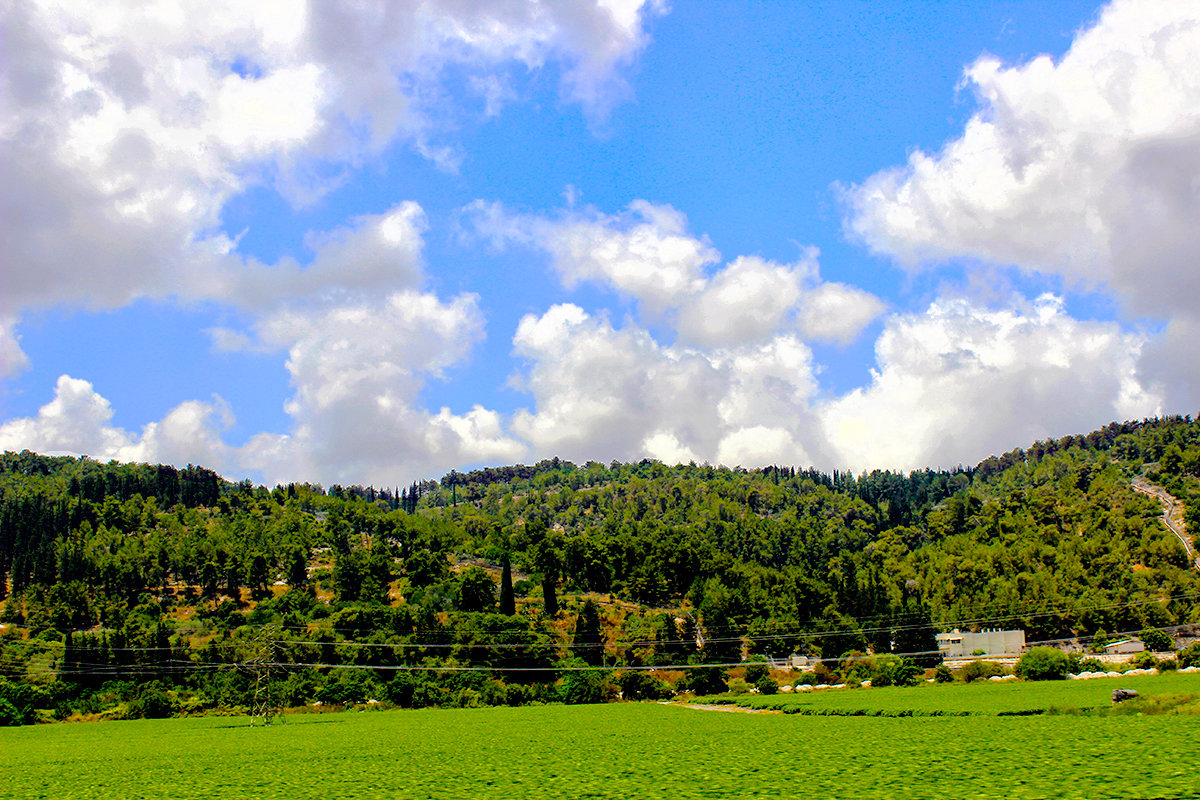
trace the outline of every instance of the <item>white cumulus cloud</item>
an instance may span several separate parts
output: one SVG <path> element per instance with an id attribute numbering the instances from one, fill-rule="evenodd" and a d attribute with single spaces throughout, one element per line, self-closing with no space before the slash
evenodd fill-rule
<path id="1" fill-rule="evenodd" d="M 499 247 L 514 243 L 541 248 L 551 256 L 552 264 L 568 289 L 583 281 L 594 281 L 638 302 L 644 315 L 656 321 L 664 318 L 673 324 L 682 343 L 702 347 L 739 346 L 767 340 L 779 333 L 799 331 L 810 339 L 848 343 L 885 309 L 881 301 L 865 290 L 820 280 L 816 250 L 810 247 L 795 264 L 780 264 L 755 256 L 742 256 L 713 271 L 721 256 L 707 239 L 689 233 L 685 216 L 673 207 L 636 200 L 620 214 L 606 214 L 593 208 L 568 209 L 552 216 L 513 213 L 496 203 L 477 201 L 465 209 L 473 233 Z"/>
<path id="2" fill-rule="evenodd" d="M 1143 386 L 1137 374 L 1137 360 L 1145 341 L 1142 336 L 1125 333 L 1116 323 L 1079 321 L 1066 314 L 1058 298 L 1046 295 L 1031 306 L 994 310 L 977 307 L 966 300 L 939 300 L 923 312 L 889 316 L 876 346 L 877 369 L 869 385 L 825 403 L 819 410 L 824 431 L 840 463 L 853 469 L 892 468 L 906 469 L 976 463 L 986 457 L 1039 439 L 1079 432 L 1118 419 L 1132 419 L 1160 413 L 1161 401 L 1152 387 Z"/>
<path id="3" fill-rule="evenodd" d="M 40 408 L 36 416 L 10 420 L 0 425 L 0 451 L 28 449 L 39 452 L 58 452 L 89 456 L 102 461 L 113 459 L 130 462 L 186 464 L 190 462 L 201 463 L 222 471 L 236 468 L 230 450 L 221 440 L 221 435 L 232 423 L 232 415 L 223 400 L 216 398 L 211 402 L 188 401 L 171 410 L 161 421 L 147 423 L 139 435 L 112 425 L 113 410 L 108 400 L 97 393 L 90 382 L 63 375 L 57 381 L 53 399 Z"/>
<path id="4" fill-rule="evenodd" d="M 549 65 L 559 69 L 565 99 L 579 103 L 596 119 L 625 94 L 621 74 L 647 43 L 646 20 L 666 9 L 653 2 L 542 3 L 535 0 L 327 3 L 278 0 L 246 3 L 223 0 L 199 4 L 163 2 L 60 3 L 40 0 L 0 5 L 0 70 L 0 290 L 0 315 L 15 320 L 24 310 L 60 305 L 116 309 L 142 297 L 241 301 L 245 293 L 295 292 L 286 281 L 261 281 L 259 265 L 242 263 L 234 242 L 220 231 L 221 212 L 230 199 L 253 185 L 270 184 L 298 200 L 318 194 L 341 174 L 399 140 L 442 160 L 455 158 L 441 131 L 453 127 L 442 83 L 447 66 L 460 67 L 487 85 L 507 82 L 513 64 L 529 72 Z M 328 274 L 319 263 L 301 276 L 301 285 L 315 290 L 321 281 L 368 281 L 370 269 L 349 276 Z M 9 373 L 21 361 L 9 323 L 3 350 Z M 300 274 L 293 264 L 281 264 L 276 272 Z"/>
<path id="5" fill-rule="evenodd" d="M 881 172 L 848 190 L 850 229 L 873 249 L 914 266 L 960 257 L 1060 274 L 1080 285 L 1111 287 L 1138 314 L 1162 315 L 1194 309 L 1200 301 L 1200 92 L 1200 6 L 1190 0 L 1114 0 L 1057 62 L 1045 55 L 1010 67 L 989 56 L 979 59 L 966 70 L 963 81 L 976 92 L 981 106 L 962 132 L 938 153 L 913 152 L 906 166 Z"/>
<path id="6" fill-rule="evenodd" d="M 752 466 L 774 460 L 789 463 L 808 463 L 815 449 L 810 439 L 820 434 L 808 408 L 815 390 L 809 349 L 793 336 L 781 336 L 764 343 L 711 350 L 661 344 L 646 330 L 631 322 L 619 330 L 603 317 L 593 317 L 574 304 L 560 304 L 541 315 L 527 315 L 520 323 L 514 341 L 515 353 L 530 363 L 518 386 L 532 394 L 535 406 L 515 413 L 510 430 L 528 442 L 535 453 L 578 459 L 637 459 L 650 455 L 670 462 L 700 460 Z M 769 431 L 761 425 L 765 418 L 780 426 Z"/>

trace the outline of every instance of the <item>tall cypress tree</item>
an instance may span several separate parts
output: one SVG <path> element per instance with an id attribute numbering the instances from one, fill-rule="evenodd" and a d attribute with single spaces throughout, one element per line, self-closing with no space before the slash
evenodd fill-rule
<path id="1" fill-rule="evenodd" d="M 499 605 L 500 614 L 511 616 L 516 614 L 512 577 L 512 573 L 509 553 L 506 550 L 503 554 L 501 563 L 502 571 Z"/>
<path id="2" fill-rule="evenodd" d="M 595 602 L 589 598 L 584 604 L 576 621 L 572 645 L 572 654 L 593 666 L 599 666 L 603 664 L 604 652 L 599 613 L 599 608 Z"/>

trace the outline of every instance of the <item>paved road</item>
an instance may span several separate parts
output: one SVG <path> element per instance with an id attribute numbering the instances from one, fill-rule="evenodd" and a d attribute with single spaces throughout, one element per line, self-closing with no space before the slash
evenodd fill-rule
<path id="1" fill-rule="evenodd" d="M 1188 555 L 1189 561 L 1200 571 L 1200 560 L 1188 537 L 1183 516 L 1183 505 L 1173 496 L 1163 488 L 1148 482 L 1141 475 L 1132 479 L 1131 486 L 1135 491 L 1157 499 L 1163 506 L 1164 512 L 1161 519 L 1166 526 L 1182 543 Z"/>

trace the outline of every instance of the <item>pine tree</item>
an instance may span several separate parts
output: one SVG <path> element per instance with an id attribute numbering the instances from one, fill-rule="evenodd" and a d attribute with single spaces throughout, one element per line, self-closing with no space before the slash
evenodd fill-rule
<path id="1" fill-rule="evenodd" d="M 557 615 L 559 609 L 556 595 L 555 582 L 556 584 L 555 576 L 547 574 L 543 576 L 542 583 L 544 606 L 546 615 L 552 617 Z"/>
<path id="2" fill-rule="evenodd" d="M 599 612 L 599 608 L 595 602 L 589 598 L 584 604 L 576 621 L 571 649 L 574 655 L 593 666 L 603 665 L 604 651 Z"/>

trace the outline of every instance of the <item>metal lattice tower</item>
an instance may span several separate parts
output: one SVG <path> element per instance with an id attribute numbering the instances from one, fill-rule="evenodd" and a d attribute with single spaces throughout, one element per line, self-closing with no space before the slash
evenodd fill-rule
<path id="1" fill-rule="evenodd" d="M 242 669 L 254 677 L 254 686 L 253 697 L 250 709 L 250 724 L 252 728 L 259 720 L 264 727 L 270 725 L 277 719 L 282 722 L 281 712 L 282 707 L 278 697 L 272 694 L 271 680 L 272 674 L 279 666 L 276 659 L 276 650 L 279 631 L 272 626 L 261 628 L 250 642 L 252 656 L 240 665 Z"/>

